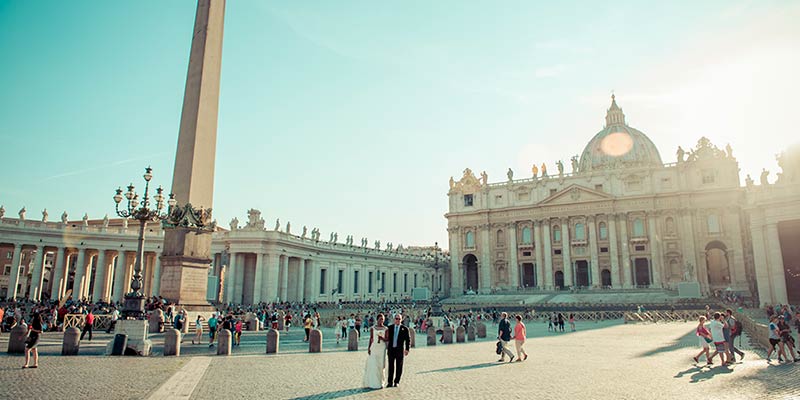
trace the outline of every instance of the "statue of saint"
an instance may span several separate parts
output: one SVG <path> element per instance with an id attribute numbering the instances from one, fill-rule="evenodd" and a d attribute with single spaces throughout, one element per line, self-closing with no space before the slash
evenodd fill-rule
<path id="1" fill-rule="evenodd" d="M 387 251 L 391 251 L 393 247 L 392 243 L 390 242 L 388 243 L 387 244 L 386 249 Z"/>
<path id="2" fill-rule="evenodd" d="M 558 162 L 557 160 L 557 167 L 559 175 L 559 176 L 563 176 L 564 168 L 563 163 L 560 159 Z"/>
<path id="3" fill-rule="evenodd" d="M 87 213 L 86 212 L 82 219 L 83 226 L 85 226 L 85 227 L 89 225 L 88 222 L 89 218 Z"/>
<path id="4" fill-rule="evenodd" d="M 693 266 L 691 263 L 687 262 L 685 265 L 684 274 L 684 281 L 688 282 L 692 281 L 693 271 Z"/>
<path id="5" fill-rule="evenodd" d="M 486 172 L 484 170 L 481 174 L 481 184 L 484 186 L 488 185 L 488 176 Z"/>
<path id="6" fill-rule="evenodd" d="M 677 150 L 677 162 L 680 163 L 684 162 L 685 152 L 680 145 Z"/>
<path id="7" fill-rule="evenodd" d="M 280 227 L 280 223 L 279 218 L 277 219 L 276 220 L 274 231 L 279 231 Z"/>
<path id="8" fill-rule="evenodd" d="M 237 230 L 238 228 L 239 223 L 238 218 L 234 217 L 230 222 L 230 230 L 233 231 Z"/>
<path id="9" fill-rule="evenodd" d="M 760 177 L 760 181 L 761 185 L 769 185 L 768 179 L 769 173 L 765 168 L 762 168 L 762 172 Z"/>
<path id="10" fill-rule="evenodd" d="M 453 177 L 451 176 L 449 180 L 449 186 L 451 190 L 455 187 L 455 182 Z"/>
<path id="11" fill-rule="evenodd" d="M 512 181 L 513 179 L 513 171 L 510 167 L 507 172 L 507 176 L 509 181 Z"/>
<path id="12" fill-rule="evenodd" d="M 67 224 L 68 220 L 68 215 L 66 211 L 64 211 L 61 216 L 61 220 L 62 224 Z"/>
<path id="13" fill-rule="evenodd" d="M 23 206 L 22 210 L 21 208 L 18 214 L 21 221 L 24 221 L 25 219 L 26 212 L 26 208 Z"/>
<path id="14" fill-rule="evenodd" d="M 538 175 L 538 167 L 534 164 L 531 169 L 532 175 L 533 178 L 536 179 Z"/>
<path id="15" fill-rule="evenodd" d="M 305 226 L 303 226 L 301 237 L 304 238 L 306 237 L 307 231 L 307 227 Z"/>
<path id="16" fill-rule="evenodd" d="M 547 171 L 546 165 L 544 162 L 541 167 L 541 173 L 543 178 L 548 176 Z"/>
<path id="17" fill-rule="evenodd" d="M 104 217 L 103 222 L 103 226 L 104 228 L 108 228 L 109 224 L 109 219 L 107 213 Z"/>
<path id="18" fill-rule="evenodd" d="M 2 219 L 3 218 L 5 214 L 5 210 L 4 206 L 0 205 L 0 219 Z"/>
<path id="19" fill-rule="evenodd" d="M 375 243 L 375 249 L 380 250 L 381 245 L 379 240 L 376 240 Z"/>
<path id="20" fill-rule="evenodd" d="M 748 174 L 745 179 L 746 185 L 748 188 L 753 186 L 754 185 L 754 181 L 751 177 L 750 174 Z"/>
<path id="21" fill-rule="evenodd" d="M 571 160 L 572 173 L 575 174 L 578 172 L 578 156 L 576 155 L 572 157 Z"/>
<path id="22" fill-rule="evenodd" d="M 287 221 L 286 228 L 286 233 L 288 234 L 292 233 L 290 232 L 291 226 L 291 225 L 290 221 Z"/>
<path id="23" fill-rule="evenodd" d="M 732 148 L 729 142 L 726 146 L 726 151 L 728 159 L 729 158 L 733 158 L 732 149 Z"/>
<path id="24" fill-rule="evenodd" d="M 337 243 L 338 241 L 338 233 L 335 232 L 333 235 L 333 243 Z"/>
<path id="25" fill-rule="evenodd" d="M 47 222 L 49 214 L 48 213 L 46 209 L 46 207 L 42 212 L 42 222 L 45 223 Z"/>

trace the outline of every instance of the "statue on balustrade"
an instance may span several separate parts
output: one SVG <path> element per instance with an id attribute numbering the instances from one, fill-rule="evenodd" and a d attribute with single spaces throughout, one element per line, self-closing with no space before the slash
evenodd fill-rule
<path id="1" fill-rule="evenodd" d="M 44 223 L 48 222 L 48 217 L 49 215 L 46 209 L 46 207 L 42 212 L 42 222 Z"/>
<path id="2" fill-rule="evenodd" d="M 89 220 L 88 213 L 85 213 L 85 214 L 82 219 L 82 224 L 85 228 L 86 227 L 89 225 L 88 222 Z"/>
<path id="3" fill-rule="evenodd" d="M 386 251 L 392 251 L 393 246 L 391 242 L 389 242 L 386 247 Z"/>
<path id="4" fill-rule="evenodd" d="M 547 177 L 548 176 L 546 164 L 544 162 L 541 167 L 541 173 L 543 178 Z"/>
<path id="5" fill-rule="evenodd" d="M 453 177 L 451 176 L 449 180 L 449 186 L 451 190 L 455 187 L 455 182 Z"/>
<path id="6" fill-rule="evenodd" d="M 290 228 L 291 230 L 291 225 L 290 221 L 287 221 L 286 228 L 286 233 L 289 234 L 291 233 Z"/>
<path id="7" fill-rule="evenodd" d="M 510 167 L 507 172 L 508 181 L 512 181 L 513 180 L 513 176 L 514 174 L 512 169 Z"/>
<path id="8" fill-rule="evenodd" d="M 563 162 L 560 160 L 558 161 L 557 162 L 557 171 L 558 169 L 559 176 L 563 176 L 564 170 Z"/>
<path id="9" fill-rule="evenodd" d="M 381 244 L 379 240 L 376 240 L 374 244 L 375 245 L 375 249 L 380 250 Z"/>
<path id="10" fill-rule="evenodd" d="M 5 214 L 5 210 L 4 206 L 0 205 L 0 219 L 2 219 L 3 218 Z"/>
<path id="11" fill-rule="evenodd" d="M 572 172 L 573 174 L 577 174 L 578 170 L 578 156 L 576 155 L 571 158 L 571 162 Z"/>
<path id="12" fill-rule="evenodd" d="M 754 186 L 754 181 L 751 177 L 748 173 L 745 179 L 746 185 L 749 188 Z"/>
<path id="13" fill-rule="evenodd" d="M 532 176 L 535 180 L 538 176 L 538 167 L 534 164 L 531 169 L 532 175 Z"/>
<path id="14" fill-rule="evenodd" d="M 484 186 L 488 185 L 488 174 L 484 171 L 480 174 L 481 176 L 481 185 Z"/>
<path id="15" fill-rule="evenodd" d="M 307 227 L 305 226 L 303 226 L 301 237 L 304 238 L 306 237 L 307 231 Z"/>
<path id="16" fill-rule="evenodd" d="M 23 221 L 25 220 L 26 212 L 26 208 L 23 206 L 22 210 L 21 208 L 18 214 L 21 221 Z"/>
<path id="17" fill-rule="evenodd" d="M 760 177 L 760 181 L 761 185 L 765 185 L 763 186 L 769 185 L 768 179 L 769 173 L 765 168 L 762 168 L 762 172 Z"/>
<path id="18" fill-rule="evenodd" d="M 680 145 L 677 150 L 676 157 L 677 155 L 677 162 L 680 163 L 684 162 L 685 152 Z"/>
<path id="19" fill-rule="evenodd" d="M 101 225 L 105 228 L 108 228 L 109 224 L 109 220 L 108 215 L 107 213 L 104 217 L 103 221 L 103 225 Z"/>
<path id="20" fill-rule="evenodd" d="M 64 211 L 61 216 L 61 223 L 63 224 L 67 224 L 68 222 L 68 215 L 66 211 Z"/>
<path id="21" fill-rule="evenodd" d="M 239 225 L 239 222 L 237 218 L 235 216 L 230 222 L 230 230 L 233 231 L 237 230 Z"/>
<path id="22" fill-rule="evenodd" d="M 728 159 L 729 158 L 733 158 L 732 148 L 729 142 L 726 146 L 726 151 Z"/>
<path id="23" fill-rule="evenodd" d="M 279 231 L 280 229 L 280 221 L 278 217 L 276 220 L 274 231 Z"/>
<path id="24" fill-rule="evenodd" d="M 338 233 L 335 232 L 333 235 L 333 243 L 337 243 L 338 241 Z"/>

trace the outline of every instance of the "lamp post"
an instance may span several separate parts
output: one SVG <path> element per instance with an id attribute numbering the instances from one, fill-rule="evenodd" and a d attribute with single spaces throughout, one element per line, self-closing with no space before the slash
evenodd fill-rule
<path id="1" fill-rule="evenodd" d="M 144 244 L 146 228 L 148 222 L 164 221 L 169 215 L 162 213 L 165 198 L 162 187 L 158 187 L 152 199 L 155 203 L 155 208 L 151 208 L 151 202 L 149 194 L 149 185 L 153 176 L 151 167 L 147 167 L 143 176 L 146 182 L 144 195 L 141 202 L 132 182 L 127 188 L 127 192 L 123 193 L 122 187 L 118 188 L 113 198 L 116 204 L 116 212 L 121 218 L 138 220 L 139 226 L 138 244 L 133 274 L 130 285 L 131 291 L 124 296 L 124 303 L 122 313 L 123 319 L 142 319 L 145 315 L 145 295 L 141 292 L 142 284 L 142 264 L 144 256 Z M 167 201 L 170 210 L 177 203 L 172 193 Z M 127 205 L 120 209 L 123 198 L 127 200 Z"/>
<path id="2" fill-rule="evenodd" d="M 440 267 L 439 262 L 439 255 L 438 242 L 435 242 L 433 261 L 432 267 L 433 267 L 435 271 L 434 278 L 432 281 L 434 288 L 434 295 L 432 301 L 431 315 L 437 317 L 443 315 L 441 303 L 438 296 L 438 292 L 437 279 L 439 280 L 438 284 L 441 285 L 440 279 L 438 276 L 438 271 Z"/>

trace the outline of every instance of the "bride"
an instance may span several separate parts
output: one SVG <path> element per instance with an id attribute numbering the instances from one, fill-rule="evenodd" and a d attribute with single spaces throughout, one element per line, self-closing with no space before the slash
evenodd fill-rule
<path id="1" fill-rule="evenodd" d="M 377 314 L 375 325 L 370 330 L 370 338 L 368 348 L 368 355 L 366 363 L 363 381 L 363 385 L 368 388 L 379 389 L 383 387 L 386 352 L 386 344 L 383 339 L 386 329 L 384 325 L 384 314 Z"/>

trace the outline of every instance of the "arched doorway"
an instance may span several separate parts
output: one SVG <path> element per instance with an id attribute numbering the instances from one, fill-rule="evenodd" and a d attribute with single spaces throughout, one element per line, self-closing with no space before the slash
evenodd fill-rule
<path id="1" fill-rule="evenodd" d="M 477 259 L 475 255 L 471 254 L 467 254 L 463 259 L 464 270 L 465 274 L 465 285 L 464 289 L 468 291 L 471 290 L 477 292 L 478 288 L 478 270 Z"/>
<path id="2" fill-rule="evenodd" d="M 723 288 L 729 286 L 731 281 L 730 278 L 730 273 L 727 255 L 727 248 L 724 243 L 717 241 L 712 241 L 705 246 L 706 254 L 706 263 L 709 286 Z"/>
<path id="3" fill-rule="evenodd" d="M 578 260 L 575 262 L 576 270 L 576 285 L 579 287 L 588 287 L 590 286 L 588 261 L 584 260 Z"/>
<path id="4" fill-rule="evenodd" d="M 608 269 L 603 269 L 601 272 L 601 285 L 604 287 L 610 287 L 612 286 L 611 273 Z"/>
<path id="5" fill-rule="evenodd" d="M 536 285 L 535 272 L 534 263 L 522 263 L 522 286 L 528 288 L 537 286 Z"/>
<path id="6" fill-rule="evenodd" d="M 564 287 L 564 273 L 561 271 L 556 271 L 554 275 L 555 279 L 555 285 L 558 290 L 562 290 Z"/>
<path id="7" fill-rule="evenodd" d="M 635 285 L 638 287 L 647 287 L 651 284 L 650 277 L 649 263 L 648 259 L 644 258 L 636 258 L 634 262 Z"/>

